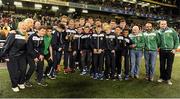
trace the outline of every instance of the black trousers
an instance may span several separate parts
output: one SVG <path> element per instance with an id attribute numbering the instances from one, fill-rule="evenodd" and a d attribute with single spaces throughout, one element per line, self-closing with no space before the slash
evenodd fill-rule
<path id="1" fill-rule="evenodd" d="M 13 89 L 15 86 L 16 88 L 18 84 L 24 84 L 25 81 L 26 67 L 27 69 L 26 56 L 24 53 L 23 55 L 15 57 L 10 56 L 9 59 L 8 63 L 7 61 L 7 66 L 11 81 Z"/>
<path id="2" fill-rule="evenodd" d="M 81 55 L 80 50 L 76 50 L 76 56 L 75 54 L 74 59 L 75 63 L 79 63 L 77 64 L 74 65 L 79 65 L 80 67 L 81 63 Z"/>
<path id="3" fill-rule="evenodd" d="M 74 69 L 74 64 L 73 51 L 69 52 L 71 51 L 64 51 L 64 69 L 67 69 L 68 67 L 72 69 Z"/>
<path id="4" fill-rule="evenodd" d="M 170 51 L 172 50 L 160 50 L 159 54 L 160 56 L 160 78 L 164 80 L 170 80 L 171 78 L 172 69 L 174 58 L 175 55 Z"/>
<path id="5" fill-rule="evenodd" d="M 0 57 L 0 63 L 6 62 L 5 61 L 3 57 Z M 3 48 L 0 48 L 0 56 L 2 54 L 3 50 Z"/>
<path id="6" fill-rule="evenodd" d="M 91 50 L 91 60 L 90 73 L 91 76 L 94 74 L 95 70 L 94 64 L 93 59 L 94 61 L 92 52 Z"/>
<path id="7" fill-rule="evenodd" d="M 114 77 L 115 71 L 115 53 L 113 53 L 109 50 L 105 51 L 105 72 L 104 73 L 106 78 L 110 73 L 111 77 Z"/>
<path id="8" fill-rule="evenodd" d="M 88 71 L 90 68 L 91 63 L 92 61 L 92 57 L 91 59 L 92 55 L 90 50 L 82 50 L 81 58 L 81 62 L 82 70 L 81 71 L 87 67 Z"/>
<path id="9" fill-rule="evenodd" d="M 37 81 L 40 82 L 43 80 L 43 76 L 44 70 L 43 71 L 44 65 L 44 60 L 40 61 L 39 60 L 36 64 L 37 68 L 36 70 L 37 74 Z"/>
<path id="10" fill-rule="evenodd" d="M 49 60 L 50 56 L 49 54 L 47 55 L 46 56 L 45 54 L 44 59 L 47 61 L 48 65 L 45 70 L 44 74 L 52 73 L 51 72 L 53 68 L 54 70 L 53 66 L 53 62 L 50 58 Z"/>
<path id="11" fill-rule="evenodd" d="M 27 64 L 29 64 L 29 68 L 27 70 L 26 77 L 26 81 L 29 81 L 31 77 L 34 72 L 36 67 L 35 64 L 34 59 L 33 59 L 29 56 L 27 56 Z"/>
<path id="12" fill-rule="evenodd" d="M 30 57 L 28 57 L 28 63 L 30 67 L 26 75 L 26 81 L 30 80 L 31 77 L 35 70 L 36 68 L 37 80 L 39 82 L 41 82 L 43 79 L 43 75 L 44 71 L 43 73 L 44 64 L 44 60 L 40 61 L 40 59 L 36 64 L 34 60 L 35 59 L 33 59 Z"/>
<path id="13" fill-rule="evenodd" d="M 124 57 L 124 71 L 125 69 L 124 73 L 127 77 L 129 75 L 130 65 L 130 53 L 129 49 L 125 49 L 122 54 L 122 57 Z"/>
<path id="14" fill-rule="evenodd" d="M 93 54 L 93 60 L 94 70 L 94 74 L 98 73 L 102 73 L 102 71 L 104 63 L 104 53 L 99 53 L 101 54 Z"/>
<path id="15" fill-rule="evenodd" d="M 115 63 L 116 63 L 115 67 L 117 71 L 117 74 L 121 74 L 122 66 L 122 52 L 123 51 L 119 50 L 115 52 L 116 54 L 115 59 Z"/>

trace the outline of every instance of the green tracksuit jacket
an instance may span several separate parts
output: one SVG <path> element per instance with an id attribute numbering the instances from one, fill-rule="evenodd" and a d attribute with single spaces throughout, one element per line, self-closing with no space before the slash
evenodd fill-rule
<path id="1" fill-rule="evenodd" d="M 174 29 L 170 28 L 168 28 L 164 30 L 162 29 L 160 29 L 157 31 L 159 35 L 160 41 L 160 49 L 167 50 L 177 49 L 179 45 L 179 38 L 177 33 Z"/>

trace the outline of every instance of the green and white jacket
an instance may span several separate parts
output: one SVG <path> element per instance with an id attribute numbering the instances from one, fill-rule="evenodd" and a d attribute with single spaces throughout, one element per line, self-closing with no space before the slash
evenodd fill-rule
<path id="1" fill-rule="evenodd" d="M 152 30 L 154 31 L 149 32 L 147 31 L 143 33 L 145 42 L 145 45 L 144 50 L 149 51 L 157 51 L 158 47 L 158 46 L 160 42 L 159 36 L 156 31 Z"/>
<path id="2" fill-rule="evenodd" d="M 179 45 L 179 38 L 177 33 L 174 29 L 170 28 L 168 28 L 164 30 L 160 29 L 157 31 L 159 35 L 160 41 L 160 49 L 167 50 L 177 49 Z"/>
<path id="3" fill-rule="evenodd" d="M 131 33 L 130 35 L 129 33 L 129 36 L 132 41 L 132 43 L 136 45 L 136 47 L 131 49 L 135 50 L 143 50 L 145 44 L 144 39 L 144 37 L 142 33 L 140 33 L 136 35 L 135 35 Z"/>

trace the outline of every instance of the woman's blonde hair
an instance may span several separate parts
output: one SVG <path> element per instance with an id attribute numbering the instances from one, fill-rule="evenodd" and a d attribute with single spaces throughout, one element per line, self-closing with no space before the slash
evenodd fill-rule
<path id="1" fill-rule="evenodd" d="M 20 29 L 22 25 L 26 25 L 27 24 L 23 21 L 22 21 L 18 23 L 18 31 Z M 26 32 L 21 32 L 21 31 L 19 32 L 23 33 L 24 37 L 25 35 L 26 41 L 28 38 L 28 34 L 26 30 Z M 27 26 L 26 29 L 27 30 Z"/>

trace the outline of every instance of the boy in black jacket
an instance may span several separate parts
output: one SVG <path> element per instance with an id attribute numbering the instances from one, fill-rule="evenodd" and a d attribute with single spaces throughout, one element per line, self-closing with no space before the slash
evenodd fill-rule
<path id="1" fill-rule="evenodd" d="M 37 84 L 41 86 L 47 86 L 47 84 L 43 79 L 43 75 L 44 59 L 44 53 L 43 55 L 44 48 L 44 44 L 43 37 L 46 33 L 46 27 L 44 26 L 40 26 L 40 27 L 37 32 L 38 33 L 35 33 L 31 35 L 30 36 L 28 39 L 27 47 L 28 55 L 28 61 L 30 66 L 35 68 L 37 65 Z M 30 76 L 30 78 L 33 73 L 32 71 Z"/>
<path id="2" fill-rule="evenodd" d="M 91 57 L 92 55 L 90 45 L 90 40 L 91 34 L 89 33 L 90 31 L 90 27 L 86 26 L 85 28 L 84 26 L 84 32 L 82 36 L 81 37 L 81 53 L 80 51 L 81 55 L 81 60 L 82 70 L 80 75 L 84 75 L 88 73 L 90 68 L 91 62 Z"/>
<path id="3" fill-rule="evenodd" d="M 109 75 L 114 81 L 115 69 L 115 50 L 116 42 L 116 38 L 115 34 L 111 32 L 111 28 L 108 24 L 105 28 L 106 35 L 105 36 L 105 41 L 106 45 L 105 52 L 105 61 L 106 59 L 105 64 L 105 74 L 104 72 L 105 76 L 106 81 L 107 80 L 109 79 Z"/>
<path id="4" fill-rule="evenodd" d="M 74 50 L 75 56 L 74 54 L 75 66 L 76 69 L 80 68 L 81 70 L 81 53 L 80 55 L 81 47 L 81 38 L 83 30 L 82 27 L 78 27 L 77 30 L 77 32 L 74 36 L 73 48 Z"/>
<path id="5" fill-rule="evenodd" d="M 52 76 L 55 76 L 55 71 L 60 63 L 61 61 L 61 59 L 64 47 L 65 31 L 64 33 L 65 29 L 65 26 L 63 24 L 59 24 L 54 31 L 54 33 L 52 35 L 52 41 L 51 43 L 53 51 L 53 64 L 49 74 Z"/>
<path id="6" fill-rule="evenodd" d="M 121 67 L 122 63 L 122 52 L 123 40 L 124 38 L 122 34 L 121 33 L 122 31 L 120 27 L 116 27 L 115 32 L 117 40 L 116 38 L 116 44 L 115 51 L 116 55 L 115 60 L 117 72 L 117 77 L 120 81 L 121 79 L 122 81 L 121 70 L 122 65 Z"/>
<path id="7" fill-rule="evenodd" d="M 91 47 L 93 51 L 93 57 L 94 73 L 94 79 L 98 79 L 103 80 L 103 72 L 102 70 L 104 62 L 104 57 L 105 41 L 105 35 L 102 31 L 102 27 L 101 26 L 97 26 L 95 30 L 95 33 L 92 34 L 91 39 Z"/>
<path id="8" fill-rule="evenodd" d="M 74 58 L 73 57 L 75 54 L 73 47 L 74 35 L 76 34 L 76 30 L 74 28 L 74 21 L 72 18 L 68 23 L 68 27 L 65 32 L 66 33 L 65 35 L 64 50 L 64 74 L 66 74 L 70 72 L 74 72 L 74 64 L 75 66 L 74 62 Z"/>
<path id="9" fill-rule="evenodd" d="M 130 58 L 129 60 L 130 56 L 129 54 L 130 52 L 130 45 L 132 45 L 133 44 L 131 40 L 128 35 L 129 33 L 129 29 L 127 29 L 125 28 L 122 33 L 124 38 L 123 42 L 122 51 L 122 57 L 124 57 L 124 67 L 125 73 L 124 71 L 125 76 L 124 79 L 127 80 L 129 79 L 129 75 L 130 65 Z"/>

